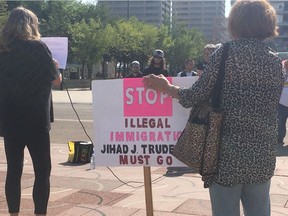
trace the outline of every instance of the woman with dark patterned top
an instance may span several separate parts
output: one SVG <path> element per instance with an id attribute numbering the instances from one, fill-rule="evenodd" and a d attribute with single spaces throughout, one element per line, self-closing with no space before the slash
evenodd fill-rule
<path id="1" fill-rule="evenodd" d="M 46 215 L 47 207 L 50 191 L 50 175 L 51 169 L 50 146 L 50 136 L 49 138 L 50 123 L 51 84 L 61 84 L 61 76 L 55 65 L 48 47 L 40 40 L 40 34 L 38 28 L 38 19 L 34 13 L 22 7 L 19 7 L 12 10 L 9 17 L 0 34 L 0 112 L 1 134 L 4 138 L 5 151 L 7 162 L 7 171 L 5 189 L 6 198 L 10 215 L 15 216 L 19 214 L 19 210 L 21 195 L 21 177 L 23 169 L 24 152 L 24 148 L 27 147 L 31 156 L 34 168 L 35 178 L 33 189 L 33 197 L 35 208 L 34 213 L 37 215 Z"/>
<path id="2" fill-rule="evenodd" d="M 270 200 L 269 196 L 270 182 L 274 172 L 276 159 L 277 131 L 277 108 L 284 80 L 282 69 L 281 60 L 276 53 L 265 44 L 263 40 L 277 35 L 276 13 L 273 7 L 265 0 L 243 0 L 236 1 L 231 10 L 228 20 L 228 29 L 234 40 L 229 42 L 229 50 L 222 93 L 221 104 L 225 114 L 221 139 L 221 151 L 219 161 L 219 172 L 214 176 L 209 190 L 213 216 L 240 216 L 240 200 L 242 203 L 245 216 L 270 216 Z M 169 93 L 173 98 L 177 98 L 182 106 L 189 108 L 210 98 L 218 72 L 218 68 L 223 50 L 223 45 L 213 53 L 199 80 L 194 83 L 191 88 L 183 88 L 170 84 L 166 77 L 150 75 L 143 78 L 145 86 L 164 93 Z"/>

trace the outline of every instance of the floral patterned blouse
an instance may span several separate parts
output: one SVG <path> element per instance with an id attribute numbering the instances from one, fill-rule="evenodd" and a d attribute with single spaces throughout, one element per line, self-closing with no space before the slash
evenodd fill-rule
<path id="1" fill-rule="evenodd" d="M 256 39 L 243 39 L 245 38 L 227 42 L 230 44 L 228 56 L 226 63 L 225 77 L 221 97 L 221 105 L 225 115 L 223 125 L 223 131 L 221 139 L 221 150 L 219 162 L 219 172 L 214 178 L 215 183 L 225 186 L 231 186 L 239 184 L 255 184 L 267 182 L 273 175 L 275 167 L 276 157 L 277 131 L 277 108 L 284 80 L 284 75 L 282 69 L 281 59 L 263 42 Z M 206 100 L 210 98 L 216 79 L 223 49 L 223 45 L 211 55 L 210 60 L 199 80 L 193 84 L 192 88 L 181 88 L 179 91 L 180 98 L 179 103 L 183 106 L 187 108 Z"/>

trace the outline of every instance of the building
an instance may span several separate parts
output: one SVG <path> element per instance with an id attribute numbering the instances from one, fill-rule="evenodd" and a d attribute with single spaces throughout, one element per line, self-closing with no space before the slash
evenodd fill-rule
<path id="1" fill-rule="evenodd" d="M 225 0 L 212 0 L 208 1 L 206 0 L 202 1 L 196 0 L 185 0 L 187 1 L 181 0 L 182 1 L 177 0 L 173 0 L 172 5 L 173 23 L 178 24 L 183 24 L 190 28 L 195 27 L 204 34 L 206 39 L 207 43 L 222 43 L 226 41 L 227 37 L 226 31 L 227 27 L 226 28 L 225 13 Z"/>
<path id="2" fill-rule="evenodd" d="M 273 6 L 276 11 L 277 15 L 277 23 L 279 27 L 279 36 L 273 39 L 268 41 L 270 46 L 274 49 L 279 52 L 287 52 L 288 48 L 288 1 L 286 0 L 269 0 L 270 4 Z M 232 6 L 235 2 L 235 0 L 231 0 L 231 4 Z"/>
<path id="3" fill-rule="evenodd" d="M 109 11 L 110 15 L 116 18 L 124 18 L 128 19 L 133 16 L 138 18 L 138 20 L 142 21 L 159 26 L 166 22 L 170 23 L 172 14 L 171 9 L 171 0 L 152 0 L 148 1 L 142 0 L 123 0 L 125 1 L 98 0 L 98 4 L 105 4 Z"/>
<path id="4" fill-rule="evenodd" d="M 270 0 L 271 5 L 275 8 L 277 15 L 277 23 L 279 27 L 279 36 L 273 39 L 275 47 L 274 48 L 279 52 L 287 52 L 288 42 L 288 2 L 286 1 L 282 1 Z"/>

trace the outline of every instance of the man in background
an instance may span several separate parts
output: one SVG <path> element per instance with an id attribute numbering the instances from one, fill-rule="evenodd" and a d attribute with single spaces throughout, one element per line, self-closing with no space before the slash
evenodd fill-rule
<path id="1" fill-rule="evenodd" d="M 178 77 L 194 76 L 197 76 L 197 72 L 193 71 L 194 63 L 195 62 L 191 59 L 186 59 L 184 65 L 184 70 L 178 73 L 177 76 Z"/>
<path id="2" fill-rule="evenodd" d="M 279 103 L 278 108 L 278 139 L 277 141 L 279 145 L 283 146 L 285 143 L 284 144 L 284 139 L 286 135 L 286 124 L 288 116 L 288 78 L 286 78 L 283 88 Z M 286 72 L 287 74 L 288 68 L 288 60 L 284 60 L 286 61 L 283 61 L 283 68 Z"/>
<path id="3" fill-rule="evenodd" d="M 143 77 L 143 75 L 141 71 L 140 70 L 140 63 L 137 61 L 133 61 L 131 64 L 131 70 L 132 72 L 125 78 L 139 78 Z"/>
<path id="4" fill-rule="evenodd" d="M 197 75 L 200 76 L 201 76 L 202 73 L 206 66 L 209 61 L 209 57 L 214 50 L 216 49 L 216 45 L 212 44 L 207 44 L 204 48 L 204 57 L 203 55 L 204 60 L 203 62 L 199 62 L 197 65 Z"/>

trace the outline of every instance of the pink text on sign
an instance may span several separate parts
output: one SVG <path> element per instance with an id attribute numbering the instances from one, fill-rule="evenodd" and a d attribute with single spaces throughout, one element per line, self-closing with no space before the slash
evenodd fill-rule
<path id="1" fill-rule="evenodd" d="M 172 98 L 167 95 L 163 93 L 159 93 L 151 89 L 145 88 L 142 82 L 142 78 L 129 78 L 123 79 L 124 111 L 124 117 L 149 116 L 172 116 Z M 167 79 L 171 82 L 173 80 L 170 78 Z"/>

